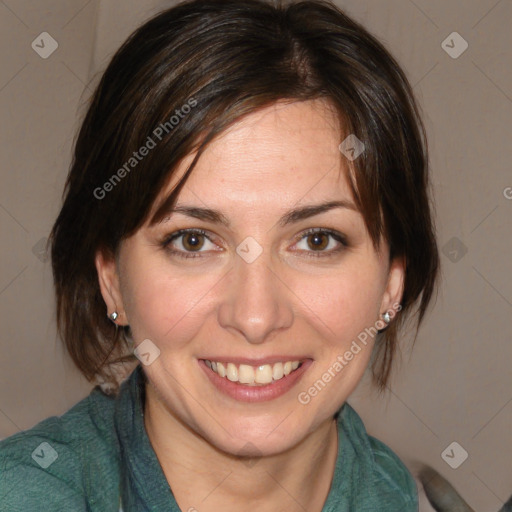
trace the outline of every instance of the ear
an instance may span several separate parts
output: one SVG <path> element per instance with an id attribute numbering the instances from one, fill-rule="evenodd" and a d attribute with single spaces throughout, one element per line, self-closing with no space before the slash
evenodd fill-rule
<path id="1" fill-rule="evenodd" d="M 128 325 L 128 320 L 125 313 L 119 282 L 119 275 L 116 260 L 114 256 L 101 249 L 96 252 L 95 260 L 95 264 L 98 276 L 100 290 L 106 305 L 106 314 L 109 315 L 115 311 L 119 314 L 114 323 L 118 325 Z"/>
<path id="2" fill-rule="evenodd" d="M 392 319 L 397 312 L 401 310 L 400 302 L 402 298 L 404 286 L 406 266 L 405 259 L 404 257 L 395 257 L 390 263 L 387 283 L 381 304 L 380 314 L 383 314 L 388 311 Z"/>

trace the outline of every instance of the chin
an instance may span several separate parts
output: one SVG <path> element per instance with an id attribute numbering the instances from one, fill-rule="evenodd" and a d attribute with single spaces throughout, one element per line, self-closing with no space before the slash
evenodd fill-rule
<path id="1" fill-rule="evenodd" d="M 276 455 L 284 452 L 298 444 L 309 434 L 310 430 L 306 425 L 304 418 L 300 418 L 300 423 L 291 419 L 293 414 L 283 422 L 284 416 L 280 415 L 267 415 L 263 417 L 241 417 L 231 416 L 229 425 L 218 425 L 216 422 L 213 431 L 211 422 L 201 434 L 210 445 L 226 453 L 235 456 L 251 458 Z"/>

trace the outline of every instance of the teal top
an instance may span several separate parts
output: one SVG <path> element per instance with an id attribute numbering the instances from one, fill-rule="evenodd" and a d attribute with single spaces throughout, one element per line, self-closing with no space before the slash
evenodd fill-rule
<path id="1" fill-rule="evenodd" d="M 0 512 L 66 511 L 81 512 L 176 512 L 180 511 L 147 435 L 144 424 L 145 375 L 140 363 L 123 383 L 117 397 L 106 395 L 98 386 L 85 398 L 60 417 L 50 417 L 28 430 L 17 433 L 0 442 Z M 349 404 L 345 402 L 337 416 L 339 447 L 332 485 L 322 512 L 417 512 L 418 508 L 416 486 L 412 476 L 397 456 L 383 443 L 368 435 L 360 418 Z"/>

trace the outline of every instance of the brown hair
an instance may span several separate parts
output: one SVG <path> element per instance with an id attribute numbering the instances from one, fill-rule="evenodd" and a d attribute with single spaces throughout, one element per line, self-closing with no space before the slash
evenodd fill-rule
<path id="1" fill-rule="evenodd" d="M 403 256 L 407 264 L 401 312 L 377 338 L 372 365 L 373 380 L 381 391 L 386 386 L 397 347 L 397 334 L 408 313 L 417 305 L 416 335 L 436 285 L 439 261 L 429 198 L 428 162 L 425 132 L 410 84 L 397 62 L 375 38 L 333 4 L 322 0 L 310 0 L 287 3 L 258 0 L 191 0 L 162 12 L 137 29 L 114 55 L 92 97 L 75 144 L 74 157 L 64 190 L 64 203 L 50 236 L 59 332 L 75 364 L 87 379 L 112 380 L 112 364 L 135 359 L 129 352 L 130 328 L 117 329 L 106 315 L 106 307 L 100 293 L 94 257 L 98 248 L 115 255 L 121 241 L 142 226 L 156 209 L 152 222 L 158 221 L 176 198 L 206 145 L 217 135 L 247 114 L 279 101 L 299 101 L 324 98 L 338 110 L 343 128 L 365 142 L 365 151 L 353 163 L 352 190 L 376 250 L 382 234 L 390 242 L 391 258 Z M 184 156 L 198 149 L 198 154 L 180 182 L 162 206 L 153 203 Z M 151 148 L 142 159 L 142 147 Z"/>

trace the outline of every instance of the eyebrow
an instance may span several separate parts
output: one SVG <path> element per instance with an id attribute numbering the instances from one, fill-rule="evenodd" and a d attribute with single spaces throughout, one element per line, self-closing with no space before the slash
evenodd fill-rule
<path id="1" fill-rule="evenodd" d="M 339 200 L 304 206 L 292 209 L 281 217 L 278 222 L 279 227 L 283 227 L 326 212 L 336 208 L 343 208 L 355 211 L 359 211 L 355 204 L 349 201 Z M 173 213 L 178 213 L 205 221 L 230 227 L 230 220 L 222 213 L 218 210 L 207 208 L 185 205 L 179 205 L 170 209 L 166 214 L 162 222 L 166 222 Z"/>

